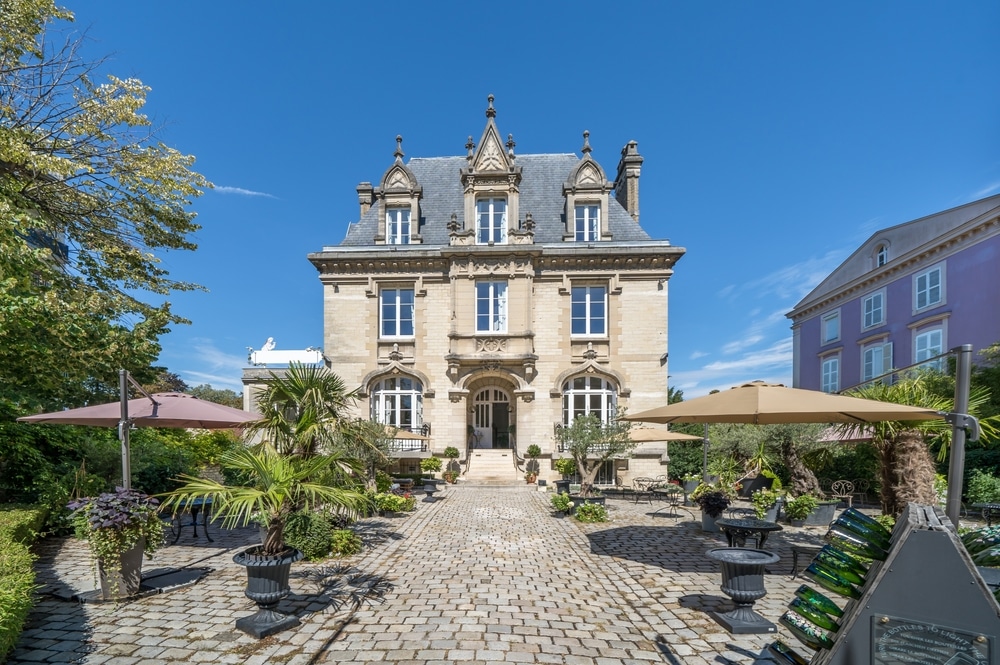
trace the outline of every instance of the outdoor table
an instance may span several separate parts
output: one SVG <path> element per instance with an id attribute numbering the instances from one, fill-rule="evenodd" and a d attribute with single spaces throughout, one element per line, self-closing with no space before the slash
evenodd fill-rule
<path id="1" fill-rule="evenodd" d="M 204 535 L 209 542 L 214 542 L 208 531 L 208 523 L 211 510 L 212 498 L 197 498 L 190 501 L 181 502 L 175 507 L 175 511 L 171 517 L 171 528 L 174 535 L 173 545 L 177 543 L 181 535 L 184 525 L 181 520 L 182 514 L 187 513 L 191 516 L 190 524 L 193 528 L 193 537 L 198 539 L 198 514 L 202 513 L 202 523 Z"/>
<path id="2" fill-rule="evenodd" d="M 678 509 L 683 508 L 683 491 L 678 485 L 666 485 L 668 486 L 654 487 L 648 491 L 657 496 L 664 498 L 668 501 L 668 505 L 657 509 L 653 514 L 656 514 L 665 509 Z M 669 516 L 680 517 L 680 513 L 676 512 L 669 514 Z"/>
<path id="3" fill-rule="evenodd" d="M 744 547 L 747 537 L 754 537 L 757 541 L 757 548 L 762 550 L 771 531 L 783 530 L 782 526 L 776 523 L 754 518 L 736 519 L 724 519 L 716 519 L 716 525 L 725 533 L 729 547 Z"/>
<path id="4" fill-rule="evenodd" d="M 977 503 L 972 505 L 972 507 L 981 511 L 983 517 L 987 523 L 987 527 L 991 526 L 991 523 L 994 516 L 1000 517 L 1000 503 Z"/>

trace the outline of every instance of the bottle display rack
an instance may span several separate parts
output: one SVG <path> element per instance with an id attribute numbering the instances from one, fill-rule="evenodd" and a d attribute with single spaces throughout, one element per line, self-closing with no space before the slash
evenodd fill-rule
<path id="1" fill-rule="evenodd" d="M 941 665 L 1000 665 L 1000 606 L 941 508 L 910 504 L 890 533 L 871 518 L 849 508 L 836 519 L 826 537 L 828 543 L 806 568 L 805 581 L 779 622 L 784 634 L 768 648 L 778 662 L 815 665 L 903 665 L 913 663 Z"/>

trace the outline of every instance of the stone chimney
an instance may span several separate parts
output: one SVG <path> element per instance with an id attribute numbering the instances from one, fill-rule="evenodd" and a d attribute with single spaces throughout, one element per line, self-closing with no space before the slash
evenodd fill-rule
<path id="1" fill-rule="evenodd" d="M 364 217 L 374 202 L 374 190 L 373 185 L 369 182 L 362 182 L 358 185 L 357 190 L 360 207 L 360 215 L 359 219 Z"/>
<path id="2" fill-rule="evenodd" d="M 633 140 L 628 142 L 621 152 L 621 156 L 614 185 L 616 199 L 626 210 L 637 223 L 639 219 L 639 180 L 643 158 L 637 151 L 637 142 Z"/>

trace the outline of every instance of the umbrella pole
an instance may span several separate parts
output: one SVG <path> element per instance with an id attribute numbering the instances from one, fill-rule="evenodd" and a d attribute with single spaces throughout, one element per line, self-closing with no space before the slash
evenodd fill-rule
<path id="1" fill-rule="evenodd" d="M 709 424 L 704 422 L 703 452 L 703 474 L 702 479 L 706 484 L 708 481 L 708 453 L 710 444 L 709 437 Z"/>
<path id="2" fill-rule="evenodd" d="M 119 424 L 119 436 L 121 443 L 122 473 L 122 486 L 126 489 L 131 489 L 130 452 L 129 429 L 128 398 L 128 372 L 124 369 L 120 369 L 119 374 L 119 379 L 121 414 L 121 418 Z"/>
<path id="3" fill-rule="evenodd" d="M 953 429 L 950 456 L 946 510 L 947 515 L 957 529 L 959 525 L 961 501 L 964 478 L 965 446 L 966 438 L 965 422 L 960 418 L 956 418 L 952 421 Z M 955 395 L 953 409 L 954 414 L 967 414 L 970 394 L 972 345 L 966 344 L 951 350 L 957 353 Z"/>

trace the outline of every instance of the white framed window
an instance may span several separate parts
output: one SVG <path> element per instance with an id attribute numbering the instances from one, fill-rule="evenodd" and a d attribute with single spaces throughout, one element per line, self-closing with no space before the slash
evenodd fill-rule
<path id="1" fill-rule="evenodd" d="M 594 376 L 584 376 L 571 379 L 563 384 L 563 425 L 569 426 L 575 418 L 592 414 L 598 416 L 604 424 L 612 421 L 616 414 L 616 388 L 611 382 L 603 378 Z"/>
<path id="2" fill-rule="evenodd" d="M 414 289 L 400 288 L 398 289 L 382 289 L 380 295 L 381 325 L 380 329 L 382 337 L 414 337 Z"/>
<path id="3" fill-rule="evenodd" d="M 913 280 L 914 296 L 914 310 L 921 310 L 939 305 L 944 302 L 944 274 L 942 265 L 938 265 L 930 269 L 915 275 Z"/>
<path id="4" fill-rule="evenodd" d="M 892 369 L 892 342 L 886 342 L 884 343 L 879 343 L 865 347 L 862 354 L 862 381 L 869 381 L 876 377 L 889 373 Z M 888 377 L 882 381 L 888 383 Z"/>
<path id="5" fill-rule="evenodd" d="M 942 328 L 928 329 L 914 336 L 914 363 L 921 363 L 921 362 L 939 355 L 944 352 L 944 333 Z M 936 370 L 942 370 L 944 366 L 944 358 L 940 358 L 924 365 L 924 367 L 932 368 Z"/>
<path id="6" fill-rule="evenodd" d="M 834 342 L 840 339 L 840 309 L 824 314 L 821 318 L 821 343 L 826 344 Z"/>
<path id="7" fill-rule="evenodd" d="M 822 359 L 821 364 L 821 389 L 823 392 L 832 393 L 839 391 L 840 387 L 840 372 L 839 370 L 840 360 L 839 356 L 833 356 Z"/>
<path id="8" fill-rule="evenodd" d="M 396 428 L 403 431 L 418 431 L 423 424 L 422 417 L 422 385 L 417 381 L 408 377 L 394 377 L 384 379 L 375 385 L 371 392 L 371 416 L 373 420 Z"/>
<path id="9" fill-rule="evenodd" d="M 409 244 L 411 235 L 410 222 L 410 208 L 388 208 L 386 215 L 386 240 L 387 244 Z"/>
<path id="10" fill-rule="evenodd" d="M 507 281 L 482 281 L 476 283 L 476 333 L 507 332 Z"/>
<path id="11" fill-rule="evenodd" d="M 603 286 L 576 286 L 571 288 L 571 335 L 606 335 L 607 331 L 606 321 L 607 305 L 607 288 Z"/>
<path id="12" fill-rule="evenodd" d="M 488 198 L 477 200 L 476 243 L 482 245 L 491 244 L 507 244 L 507 203 L 505 198 Z"/>
<path id="13" fill-rule="evenodd" d="M 579 242 L 597 241 L 599 239 L 600 219 L 600 205 L 583 204 L 585 205 L 575 205 L 575 240 Z"/>
<path id="14" fill-rule="evenodd" d="M 884 266 L 888 261 L 888 247 L 884 244 L 880 244 L 876 250 L 875 257 L 875 266 L 878 267 Z"/>
<path id="15" fill-rule="evenodd" d="M 862 300 L 862 312 L 863 330 L 881 325 L 885 323 L 885 295 L 884 291 L 879 291 L 869 295 Z"/>

